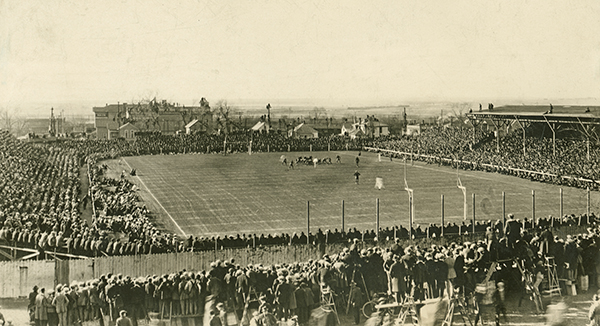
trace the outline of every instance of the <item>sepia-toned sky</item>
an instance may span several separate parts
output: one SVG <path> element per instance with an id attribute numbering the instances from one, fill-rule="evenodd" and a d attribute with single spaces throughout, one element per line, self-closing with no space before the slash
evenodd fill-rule
<path id="1" fill-rule="evenodd" d="M 417 99 L 462 100 L 493 98 L 515 99 L 560 98 L 600 98 L 600 0 L 547 1 L 441 1 L 437 0 L 343 1 L 246 1 L 216 0 L 140 1 L 100 0 L 86 1 L 34 0 L 22 1 L 0 0 L 0 108 L 25 106 L 29 103 L 95 102 L 136 101 L 155 96 L 188 105 L 202 97 L 213 99 L 306 99 L 335 103 L 357 100 L 379 102 Z"/>

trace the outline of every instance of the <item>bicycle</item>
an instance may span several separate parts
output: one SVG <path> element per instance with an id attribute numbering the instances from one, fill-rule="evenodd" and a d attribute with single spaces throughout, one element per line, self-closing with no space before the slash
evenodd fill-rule
<path id="1" fill-rule="evenodd" d="M 361 311 L 362 313 L 367 319 L 371 317 L 374 312 L 378 310 L 375 308 L 379 303 L 380 299 L 384 298 L 383 304 L 384 303 L 394 302 L 394 298 L 390 295 L 386 293 L 376 293 L 371 300 L 368 301 L 362 306 Z"/>
<path id="2" fill-rule="evenodd" d="M 401 302 L 397 302 L 393 296 L 386 293 L 379 293 L 374 296 L 374 298 L 363 305 L 362 310 L 363 315 L 368 319 L 374 316 L 375 311 L 379 313 L 379 317 L 383 319 L 388 318 L 395 318 L 395 325 L 403 325 L 407 317 L 411 317 L 411 323 L 417 326 L 419 322 L 417 313 L 416 304 L 412 295 L 404 297 Z"/>

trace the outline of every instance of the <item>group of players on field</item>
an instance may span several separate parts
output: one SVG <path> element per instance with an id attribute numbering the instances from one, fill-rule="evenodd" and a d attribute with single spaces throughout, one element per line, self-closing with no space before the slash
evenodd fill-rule
<path id="1" fill-rule="evenodd" d="M 288 159 L 285 155 L 281 155 L 280 160 L 281 164 L 286 166 L 290 169 L 294 169 L 294 167 L 301 164 L 306 165 L 313 165 L 316 169 L 316 165 L 323 164 L 333 164 L 330 157 L 319 158 L 311 156 L 300 156 L 294 160 L 295 159 Z M 341 163 L 341 159 L 338 154 L 335 161 L 337 164 Z"/>
<path id="2" fill-rule="evenodd" d="M 285 155 L 281 155 L 280 160 L 281 164 L 286 166 L 290 169 L 294 169 L 297 165 L 301 164 L 306 165 L 313 165 L 315 169 L 318 164 L 332 164 L 332 161 L 330 157 L 325 157 L 321 159 L 311 156 L 300 156 L 294 160 L 295 159 L 288 159 Z M 354 176 L 355 184 L 359 184 L 359 178 L 361 174 L 356 170 L 353 175 Z M 358 169 L 360 160 L 361 152 L 360 151 L 355 159 L 356 167 Z M 341 164 L 341 159 L 340 155 L 336 155 L 335 164 Z"/>

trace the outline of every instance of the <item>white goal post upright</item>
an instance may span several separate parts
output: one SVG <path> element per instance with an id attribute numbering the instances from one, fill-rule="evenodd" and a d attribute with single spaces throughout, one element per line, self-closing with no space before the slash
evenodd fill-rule
<path id="1" fill-rule="evenodd" d="M 412 240 L 413 234 L 412 235 L 412 230 L 414 218 L 414 208 L 413 193 L 413 189 L 409 188 L 408 185 L 407 180 L 406 163 L 406 159 L 404 159 L 404 176 L 405 190 L 407 191 L 409 199 L 409 225 L 408 229 L 409 235 L 409 240 Z"/>
<path id="2" fill-rule="evenodd" d="M 253 131 L 251 134 L 251 138 L 249 142 L 248 150 L 248 154 L 250 155 L 252 154 L 252 150 L 253 136 Z"/>
<path id="3" fill-rule="evenodd" d="M 467 202 L 467 192 L 466 187 L 463 186 L 459 176 L 459 168 L 457 164 L 457 188 L 461 189 L 463 194 L 464 201 L 463 210 L 463 219 L 466 220 L 467 218 L 468 205 Z"/>

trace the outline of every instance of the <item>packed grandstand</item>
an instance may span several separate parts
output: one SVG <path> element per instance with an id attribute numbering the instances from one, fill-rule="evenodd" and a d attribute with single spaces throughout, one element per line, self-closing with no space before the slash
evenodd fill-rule
<path id="1" fill-rule="evenodd" d="M 133 183 L 124 178 L 109 178 L 102 160 L 123 156 L 195 153 L 246 152 L 251 139 L 253 151 L 303 151 L 380 149 L 384 156 L 411 157 L 432 164 L 450 164 L 461 168 L 503 173 L 538 181 L 599 190 L 600 152 L 594 144 L 588 160 L 584 140 L 556 140 L 556 156 L 552 156 L 552 143 L 544 138 L 527 138 L 528 155 L 523 156 L 521 138 L 511 134 L 503 138 L 499 152 L 490 134 L 478 133 L 474 141 L 470 129 L 433 127 L 424 130 L 419 137 L 387 136 L 371 139 L 338 136 L 312 139 L 293 139 L 277 134 L 238 132 L 226 136 L 199 134 L 169 136 L 154 132 L 139 133 L 135 141 L 61 139 L 46 143 L 21 142 L 4 130 L 0 132 L 0 245 L 36 249 L 43 258 L 45 252 L 60 252 L 82 257 L 148 254 L 281 245 L 344 243 L 347 247 L 335 255 L 327 255 L 318 260 L 277 265 L 263 264 L 241 266 L 234 261 L 216 261 L 205 271 L 174 271 L 169 274 L 135 278 L 118 272 L 72 284 L 63 284 L 51 289 L 35 289 L 30 296 L 32 319 L 71 323 L 108 317 L 116 320 L 123 309 L 134 322 L 154 312 L 162 318 L 173 315 L 203 315 L 206 320 L 219 318 L 225 323 L 230 313 L 247 325 L 275 325 L 273 321 L 284 319 L 307 325 L 312 309 L 326 304 L 328 291 L 336 294 L 336 312 L 349 314 L 358 324 L 363 314 L 362 307 L 378 293 L 384 293 L 379 304 L 416 302 L 437 298 L 472 298 L 483 297 L 477 286 L 489 280 L 488 271 L 501 265 L 494 277 L 497 284 L 519 278 L 522 282 L 507 284 L 507 291 L 520 292 L 526 285 L 532 293 L 542 290 L 540 275 L 548 275 L 547 269 L 555 269 L 561 279 L 580 286 L 581 276 L 588 276 L 591 286 L 600 287 L 600 229 L 595 215 L 566 215 L 527 221 L 519 220 L 478 222 L 475 228 L 480 240 L 427 245 L 407 242 L 410 232 L 402 225 L 380 230 L 380 239 L 376 239 L 376 230 L 351 230 L 319 231 L 314 234 L 225 234 L 210 237 L 198 234 L 183 238 L 156 226 L 152 214 L 141 201 Z M 473 225 L 464 224 L 432 225 L 412 230 L 415 240 L 447 235 L 471 232 Z M 583 224 L 587 231 L 561 238 L 554 234 L 559 227 Z M 82 197 L 81 166 L 88 166 L 89 192 Z M 91 221 L 81 217 L 81 212 L 88 205 L 95 207 Z M 380 321 L 386 318 L 383 312 L 369 317 Z M 248 307 L 251 296 L 256 298 L 256 306 Z M 555 264 L 548 265 L 548 257 L 553 257 Z"/>

